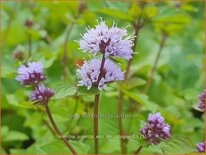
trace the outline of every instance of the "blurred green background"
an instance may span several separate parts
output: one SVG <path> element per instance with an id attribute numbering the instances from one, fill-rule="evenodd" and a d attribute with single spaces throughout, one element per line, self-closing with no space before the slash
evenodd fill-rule
<path id="1" fill-rule="evenodd" d="M 93 104 L 93 93 L 82 90 L 75 96 L 77 80 L 76 70 L 83 60 L 92 57 L 87 53 L 83 53 L 79 48 L 78 41 L 85 32 L 88 26 L 94 27 L 101 18 L 111 27 L 114 21 L 118 27 L 127 27 L 128 33 L 132 34 L 134 30 L 132 23 L 138 19 L 141 13 L 145 17 L 147 22 L 139 33 L 137 46 L 131 68 L 130 76 L 125 88 L 125 92 L 123 108 L 125 114 L 138 115 L 138 119 L 124 119 L 123 126 L 128 135 L 137 134 L 147 117 L 149 113 L 160 111 L 172 128 L 172 139 L 167 143 L 163 143 L 157 146 L 151 146 L 142 150 L 141 153 L 188 153 L 195 152 L 195 144 L 204 140 L 204 115 L 197 110 L 198 96 L 204 89 L 204 45 L 205 41 L 204 34 L 204 1 L 192 1 L 184 2 L 178 1 L 144 2 L 102 1 L 89 0 L 87 1 L 74 1 L 60 2 L 56 1 L 46 2 L 36 2 L 32 1 L 24 2 L 2 2 L 1 17 L 2 51 L 1 73 L 2 83 L 2 117 L 1 125 L 2 153 L 25 154 L 69 153 L 67 149 L 51 130 L 44 108 L 33 106 L 28 97 L 32 90 L 21 85 L 15 79 L 20 62 L 25 63 L 29 61 L 41 61 L 45 66 L 45 71 L 47 76 L 46 85 L 57 91 L 58 95 L 48 104 L 61 131 L 66 135 L 92 135 L 93 131 L 92 119 L 69 119 L 68 116 L 74 114 L 92 114 Z M 118 83 L 114 83 L 101 93 L 100 114 L 117 114 Z M 142 93 L 148 79 L 148 75 L 152 67 L 160 45 L 162 33 L 167 33 L 168 37 L 162 51 L 152 84 L 147 93 Z M 99 126 L 99 135 L 119 135 L 117 119 L 100 119 Z M 100 139 L 100 153 L 120 153 L 120 141 L 117 137 L 109 139 Z M 72 138 L 71 143 L 79 153 L 94 153 L 92 138 Z M 128 153 L 133 153 L 140 144 L 139 139 L 128 139 Z M 123 70 L 126 66 L 126 61 L 119 60 Z M 26 21 L 30 23 L 31 27 L 25 25 Z M 31 47 L 31 55 L 29 58 L 29 47 Z M 140 6 L 145 5 L 143 10 Z"/>

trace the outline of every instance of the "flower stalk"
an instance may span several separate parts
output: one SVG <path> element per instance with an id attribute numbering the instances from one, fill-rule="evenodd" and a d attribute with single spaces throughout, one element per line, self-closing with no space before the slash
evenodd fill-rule
<path id="1" fill-rule="evenodd" d="M 141 146 L 139 146 L 137 150 L 136 150 L 134 154 L 139 154 L 141 150 L 143 147 Z"/>
<path id="2" fill-rule="evenodd" d="M 44 86 L 44 84 L 41 84 L 40 86 L 40 82 L 44 81 L 46 78 L 43 69 L 44 67 L 42 63 L 40 62 L 30 62 L 25 66 L 26 65 L 21 65 L 18 69 L 18 76 L 17 74 L 16 80 L 21 82 L 24 85 L 28 85 L 32 86 L 34 90 L 32 94 L 30 96 L 30 100 L 35 102 L 34 104 L 44 105 L 46 110 L 46 112 L 53 127 L 55 131 L 63 141 L 69 149 L 73 154 L 77 154 L 75 150 L 71 145 L 66 139 L 62 133 L 57 126 L 53 118 L 48 105 L 50 98 L 55 95 L 55 91 L 51 89 Z"/>
<path id="3" fill-rule="evenodd" d="M 98 118 L 99 110 L 98 112 L 99 106 L 99 101 L 100 93 L 99 93 L 95 95 L 94 102 L 94 140 L 95 150 L 95 154 L 98 154 L 99 150 L 99 149 L 98 145 L 99 147 L 98 132 Z M 105 61 L 105 53 L 104 51 L 102 58 L 100 69 L 100 72 L 97 83 L 99 86 L 99 83 L 102 77 L 104 67 Z"/>
<path id="4" fill-rule="evenodd" d="M 99 150 L 98 147 L 99 143 L 98 138 L 98 115 L 99 101 L 100 94 L 96 94 L 95 96 L 94 103 L 94 142 L 95 150 L 95 154 L 98 154 Z"/>
<path id="5" fill-rule="evenodd" d="M 94 28 L 87 29 L 87 32 L 83 35 L 81 40 L 79 41 L 80 47 L 84 52 L 89 52 L 93 54 L 100 53 L 103 55 L 101 60 L 97 59 L 93 59 L 89 61 L 85 61 L 83 65 L 76 71 L 80 79 L 78 86 L 86 86 L 88 90 L 96 86 L 99 90 L 103 90 L 106 84 L 116 81 L 120 80 L 124 80 L 125 76 L 120 67 L 112 61 L 108 59 L 109 56 L 113 56 L 123 58 L 127 60 L 131 60 L 133 51 L 132 49 L 134 37 L 132 36 L 128 36 L 127 30 L 124 28 L 119 28 L 114 25 L 110 28 L 106 25 L 104 21 L 103 22 L 101 18 L 101 22 Z M 94 102 L 94 136 L 95 154 L 98 154 L 99 150 L 98 149 L 98 110 L 100 93 L 95 95 Z"/>
<path id="6" fill-rule="evenodd" d="M 52 125 L 56 132 L 66 145 L 72 153 L 73 154 L 77 154 L 75 150 L 72 146 L 66 139 L 62 133 L 57 126 L 53 118 L 49 108 L 48 103 L 45 103 L 45 106 L 46 112 Z"/>

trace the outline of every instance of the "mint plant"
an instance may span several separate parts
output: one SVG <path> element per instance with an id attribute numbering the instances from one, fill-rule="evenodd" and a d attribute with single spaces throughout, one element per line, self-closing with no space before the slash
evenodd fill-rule
<path id="1" fill-rule="evenodd" d="M 204 2 L 188 1 L 189 2 L 171 1 L 152 2 L 148 1 L 129 2 L 125 1 L 75 1 L 49 2 L 31 1 L 23 3 L 16 1 L 3 1 L 1 6 L 2 65 L 1 70 L 2 85 L 1 130 L 2 144 L 0 154 L 176 154 L 205 153 L 205 123 L 205 98 L 203 65 L 204 57 Z"/>
<path id="2" fill-rule="evenodd" d="M 124 59 L 128 60 L 132 58 L 132 52 L 133 54 L 132 48 L 133 44 L 132 40 L 133 40 L 135 36 L 129 36 L 126 29 L 119 28 L 114 25 L 110 28 L 106 25 L 104 21 L 103 22 L 101 18 L 101 22 L 94 28 L 87 29 L 87 32 L 83 35 L 81 40 L 79 41 L 80 47 L 84 52 L 90 51 L 93 54 L 101 53 L 102 55 L 101 60 L 93 59 L 88 62 L 85 61 L 83 66 L 77 70 L 78 75 L 80 79 L 78 86 L 87 86 L 87 89 L 93 88 L 97 88 L 102 91 L 105 87 L 105 84 L 117 81 L 118 80 L 124 80 L 124 75 L 120 68 L 113 62 L 109 59 L 111 56 L 124 58 Z M 98 154 L 99 150 L 98 131 L 98 115 L 99 107 L 98 109 L 100 93 L 95 95 L 94 102 L 94 141 L 95 154 Z"/>
<path id="3" fill-rule="evenodd" d="M 40 62 L 30 62 L 29 61 L 28 66 L 22 65 L 18 68 L 18 74 L 16 78 L 16 80 L 20 81 L 23 85 L 30 85 L 33 87 L 34 91 L 30 96 L 30 99 L 36 103 L 37 104 L 43 105 L 45 108 L 48 116 L 52 125 L 56 132 L 66 145 L 73 154 L 77 154 L 75 150 L 72 146 L 66 139 L 65 137 L 59 129 L 56 124 L 53 118 L 48 105 L 49 103 L 50 98 L 55 95 L 55 91 L 49 88 L 46 88 L 43 84 L 41 85 L 40 86 L 40 82 L 46 80 L 43 69 L 44 68 L 42 63 Z"/>

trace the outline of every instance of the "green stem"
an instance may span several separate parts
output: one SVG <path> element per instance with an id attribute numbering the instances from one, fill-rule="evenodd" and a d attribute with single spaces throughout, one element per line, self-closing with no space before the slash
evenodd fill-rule
<path id="1" fill-rule="evenodd" d="M 75 150 L 72 146 L 66 139 L 62 133 L 57 126 L 53 118 L 49 108 L 48 103 L 46 103 L 45 106 L 47 114 L 51 123 L 53 127 L 56 132 L 66 145 L 69 149 L 74 155 L 78 155 L 77 154 Z"/>
<path id="2" fill-rule="evenodd" d="M 63 65 L 63 77 L 65 82 L 67 78 L 67 73 L 68 69 L 67 65 L 68 61 L 68 57 L 67 53 L 68 51 L 67 44 L 69 37 L 70 34 L 73 28 L 74 24 L 74 21 L 69 28 L 66 33 L 65 41 L 64 42 L 64 50 L 62 59 Z"/>
<path id="3" fill-rule="evenodd" d="M 141 150 L 143 147 L 141 146 L 139 146 L 137 150 L 136 150 L 134 154 L 139 154 Z"/>
<path id="4" fill-rule="evenodd" d="M 151 70 L 149 74 L 148 80 L 145 87 L 143 91 L 143 93 L 147 93 L 147 92 L 149 89 L 152 83 L 153 77 L 156 71 L 157 67 L 161 54 L 163 50 L 163 48 L 165 44 L 167 37 L 167 35 L 166 34 L 162 34 L 162 38 L 160 44 L 157 54 L 155 58 L 155 60 Z"/>

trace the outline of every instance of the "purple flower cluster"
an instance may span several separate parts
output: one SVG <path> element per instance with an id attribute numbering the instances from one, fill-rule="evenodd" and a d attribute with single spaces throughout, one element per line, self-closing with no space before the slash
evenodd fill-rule
<path id="1" fill-rule="evenodd" d="M 39 84 L 40 82 L 45 80 L 46 79 L 44 73 L 43 69 L 44 67 L 42 63 L 40 62 L 30 62 L 29 61 L 28 66 L 22 65 L 18 68 L 18 74 L 16 78 L 16 80 L 21 82 L 24 85 L 32 85 L 36 90 L 31 94 L 30 99 L 33 101 L 41 102 L 47 104 L 49 100 L 55 93 L 54 91 L 50 89 L 45 87 L 43 84 L 39 86 Z"/>
<path id="2" fill-rule="evenodd" d="M 140 132 L 144 137 L 149 144 L 159 144 L 161 140 L 166 140 L 170 138 L 170 125 L 165 123 L 163 118 L 160 113 L 156 113 L 154 114 L 150 114 L 148 118 L 148 123 L 144 124 L 143 130 L 142 128 L 140 131 Z"/>
<path id="3" fill-rule="evenodd" d="M 206 142 L 205 143 L 203 142 L 199 143 L 196 145 L 197 150 L 196 151 L 196 152 L 201 153 L 205 153 L 206 151 L 206 144 L 205 146 Z"/>
<path id="4" fill-rule="evenodd" d="M 80 79 L 81 79 L 78 84 L 80 86 L 85 86 L 89 89 L 93 86 L 97 86 L 99 90 L 102 90 L 105 86 L 106 83 L 108 83 L 119 80 L 123 80 L 124 78 L 124 74 L 121 70 L 115 63 L 110 60 L 106 60 L 104 66 L 103 71 L 101 74 L 100 80 L 99 78 L 98 80 L 100 73 L 101 60 L 97 59 L 92 59 L 92 60 L 84 62 L 83 66 L 79 67 L 81 68 L 77 70 L 77 73 Z"/>
<path id="5" fill-rule="evenodd" d="M 198 108 L 203 112 L 205 112 L 205 108 L 206 100 L 205 99 L 206 95 L 205 97 L 206 91 L 205 89 L 204 92 L 202 92 L 199 96 L 199 103 Z"/>
<path id="6" fill-rule="evenodd" d="M 52 89 L 46 88 L 43 84 L 39 86 L 38 87 L 33 93 L 33 94 L 30 95 L 30 99 L 33 101 L 39 101 L 43 103 L 48 103 L 49 100 L 55 93 Z"/>
<path id="7" fill-rule="evenodd" d="M 133 36 L 128 36 L 127 31 L 126 29 L 119 28 L 113 25 L 111 28 L 108 28 L 104 21 L 101 21 L 98 26 L 97 24 L 95 28 L 93 28 L 87 29 L 87 31 L 83 36 L 79 43 L 80 43 L 80 48 L 86 52 L 86 51 L 90 51 L 92 53 L 96 53 L 100 52 L 105 53 L 106 56 L 112 55 L 111 56 L 121 57 L 128 60 L 131 58 L 132 58 L 132 53 L 133 53 L 132 49 L 133 43 Z"/>
<path id="8" fill-rule="evenodd" d="M 46 78 L 43 71 L 43 64 L 39 62 L 30 62 L 29 61 L 28 66 L 22 65 L 18 68 L 18 77 L 17 75 L 16 80 L 21 82 L 24 85 L 38 85 L 39 83 L 40 82 L 45 80 Z"/>
<path id="9" fill-rule="evenodd" d="M 132 58 L 133 53 L 132 49 L 133 43 L 133 36 L 128 36 L 127 31 L 126 29 L 122 29 L 115 26 L 114 25 L 110 28 L 106 25 L 104 21 L 100 20 L 102 21 L 94 28 L 87 29 L 87 32 L 83 35 L 81 40 L 79 41 L 80 47 L 84 52 L 88 51 L 94 54 L 98 53 L 98 52 L 102 53 L 102 60 L 96 59 L 91 60 L 89 61 L 85 61 L 83 66 L 82 66 L 77 70 L 77 74 L 80 79 L 78 86 L 86 86 L 88 90 L 89 89 L 94 86 L 94 87 L 98 87 L 99 91 L 100 90 L 104 89 L 105 85 L 105 84 L 119 80 L 124 80 L 124 74 L 121 70 L 117 64 L 116 66 L 116 64 L 107 58 L 110 56 L 114 56 L 123 58 L 128 60 Z"/>

